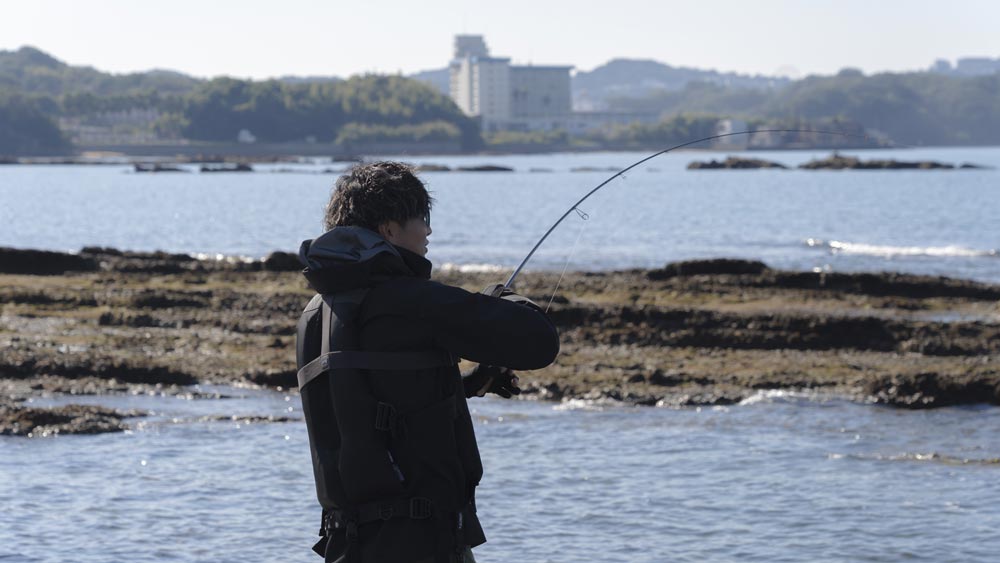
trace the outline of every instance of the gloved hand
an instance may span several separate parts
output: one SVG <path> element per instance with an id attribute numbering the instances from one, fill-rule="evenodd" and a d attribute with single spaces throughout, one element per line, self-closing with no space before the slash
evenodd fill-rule
<path id="1" fill-rule="evenodd" d="M 468 373 L 463 375 L 463 384 L 466 397 L 477 396 L 482 397 L 488 392 L 494 393 L 505 398 L 510 398 L 521 393 L 518 378 L 513 371 L 508 368 L 479 364 Z"/>
<path id="2" fill-rule="evenodd" d="M 506 300 L 528 306 L 541 312 L 545 312 L 538 305 L 526 297 L 516 293 L 511 289 L 504 286 L 504 284 L 493 284 L 486 287 L 481 294 Z"/>
<path id="3" fill-rule="evenodd" d="M 502 297 L 514 294 L 514 292 L 501 283 L 493 284 L 488 286 L 481 291 L 481 294 L 493 297 Z"/>

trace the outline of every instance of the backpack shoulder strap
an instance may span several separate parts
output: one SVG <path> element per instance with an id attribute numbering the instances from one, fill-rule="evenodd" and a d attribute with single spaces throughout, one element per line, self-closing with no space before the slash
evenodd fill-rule
<path id="1" fill-rule="evenodd" d="M 360 305 L 366 296 L 368 288 L 348 292 L 322 296 L 322 331 L 323 337 L 320 355 L 302 367 L 297 374 L 299 390 L 304 387 L 320 375 L 329 371 L 344 369 L 388 370 L 421 370 L 455 365 L 459 361 L 445 350 L 431 350 L 412 352 L 371 352 L 352 350 L 330 350 L 334 322 L 354 322 Z"/>

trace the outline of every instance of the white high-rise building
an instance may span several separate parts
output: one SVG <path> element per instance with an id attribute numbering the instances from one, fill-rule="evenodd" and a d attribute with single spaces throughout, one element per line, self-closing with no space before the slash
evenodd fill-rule
<path id="1" fill-rule="evenodd" d="M 450 95 L 462 111 L 470 116 L 479 117 L 484 131 L 510 130 L 564 129 L 572 111 L 569 66 L 511 66 L 509 58 L 491 57 L 482 36 L 460 35 L 455 37 L 454 50 L 455 57 L 450 64 Z"/>
<path id="2" fill-rule="evenodd" d="M 496 130 L 499 123 L 509 120 L 511 116 L 510 58 L 467 57 L 453 61 L 451 65 L 450 83 L 451 97 L 466 115 L 481 117 L 483 124 L 483 129 Z"/>

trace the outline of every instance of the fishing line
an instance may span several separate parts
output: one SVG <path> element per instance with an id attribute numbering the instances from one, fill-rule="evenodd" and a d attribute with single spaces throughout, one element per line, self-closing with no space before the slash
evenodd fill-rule
<path id="1" fill-rule="evenodd" d="M 704 142 L 722 138 L 759 133 L 808 133 L 862 139 L 871 142 L 877 141 L 869 135 L 854 134 L 837 131 L 814 130 L 808 129 L 763 129 L 751 131 L 744 131 L 720 134 L 705 137 L 675 145 L 647 156 L 615 173 L 588 192 L 576 202 L 546 231 L 517 267 L 505 283 L 505 287 L 510 288 L 519 274 L 541 245 L 556 228 L 574 211 L 578 211 L 578 206 L 603 187 L 632 169 L 656 157 L 678 149 Z M 892 143 L 892 147 L 911 147 L 903 144 Z"/>
<path id="2" fill-rule="evenodd" d="M 559 278 L 545 308 L 545 312 L 547 313 L 561 284 L 568 267 L 569 263 L 575 252 L 580 239 L 584 231 L 590 216 L 585 212 L 575 207 L 574 209 L 582 220 L 579 231 L 572 247 L 568 254 Z"/>

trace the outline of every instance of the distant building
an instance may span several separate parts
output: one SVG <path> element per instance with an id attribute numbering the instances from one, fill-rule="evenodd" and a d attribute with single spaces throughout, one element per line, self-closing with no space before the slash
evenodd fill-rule
<path id="1" fill-rule="evenodd" d="M 480 118 L 483 131 L 517 130 L 524 131 L 565 129 L 572 112 L 570 74 L 571 66 L 513 66 L 508 58 L 491 57 L 483 37 L 472 35 L 457 35 L 454 44 L 454 57 L 449 67 L 451 97 L 465 114 Z"/>
<path id="2" fill-rule="evenodd" d="M 1000 58 L 994 59 L 986 57 L 969 57 L 958 59 L 954 67 L 949 61 L 942 59 L 937 60 L 929 69 L 932 72 L 957 76 L 974 76 L 991 75 L 995 73 L 1000 73 Z"/>

